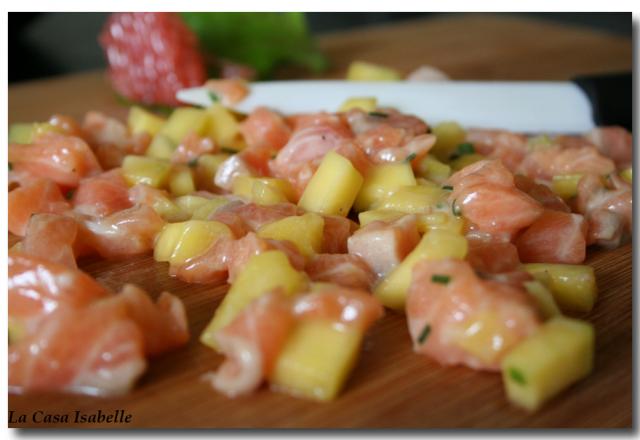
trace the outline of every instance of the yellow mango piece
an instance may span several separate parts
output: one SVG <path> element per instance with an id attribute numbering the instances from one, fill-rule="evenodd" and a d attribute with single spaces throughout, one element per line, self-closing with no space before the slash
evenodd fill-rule
<path id="1" fill-rule="evenodd" d="M 535 301 L 543 317 L 547 319 L 561 314 L 560 310 L 557 305 L 552 294 L 546 286 L 538 280 L 524 282 L 524 286 L 527 291 Z"/>
<path id="2" fill-rule="evenodd" d="M 194 133 L 200 136 L 207 134 L 207 130 L 209 123 L 209 118 L 207 112 L 202 109 L 187 107 L 182 107 L 174 110 L 158 133 L 168 137 L 176 145 L 180 143 L 188 133 Z"/>
<path id="3" fill-rule="evenodd" d="M 444 230 L 433 230 L 425 234 L 411 253 L 390 273 L 374 288 L 374 295 L 387 307 L 399 310 L 404 310 L 405 301 L 411 281 L 413 267 L 421 260 L 439 260 L 449 258 L 462 259 L 466 257 L 468 246 L 467 240 L 464 236 Z"/>
<path id="4" fill-rule="evenodd" d="M 416 171 L 419 176 L 440 184 L 444 182 L 451 174 L 451 166 L 440 161 L 431 155 L 427 155 L 418 163 Z"/>
<path id="5" fill-rule="evenodd" d="M 362 335 L 361 331 L 345 326 L 338 326 L 332 322 L 320 320 L 300 322 L 287 341 L 278 357 L 269 381 L 275 389 L 284 391 L 295 396 L 324 401 L 332 400 L 338 395 L 357 360 L 362 340 Z"/>
<path id="6" fill-rule="evenodd" d="M 215 184 L 215 176 L 220 165 L 230 157 L 230 154 L 222 153 L 218 153 L 216 154 L 206 154 L 199 156 L 194 169 L 195 173 L 195 176 L 198 188 L 202 188 L 208 190 L 213 190 L 217 188 Z"/>
<path id="7" fill-rule="evenodd" d="M 183 195 L 185 196 L 175 197 L 174 201 L 176 205 L 191 216 L 196 209 L 206 204 L 210 199 L 201 196 L 193 195 Z"/>
<path id="8" fill-rule="evenodd" d="M 410 163 L 398 162 L 373 166 L 365 176 L 364 181 L 355 201 L 354 207 L 356 211 L 362 212 L 369 209 L 377 201 L 387 197 L 400 188 L 404 186 L 411 186 L 416 185 L 416 180 Z"/>
<path id="9" fill-rule="evenodd" d="M 18 342 L 25 337 L 28 333 L 22 321 L 18 319 L 12 318 L 10 315 L 8 318 L 8 328 L 9 344 L 12 344 Z"/>
<path id="10" fill-rule="evenodd" d="M 377 107 L 377 99 L 374 97 L 353 97 L 348 99 L 340 106 L 339 111 L 342 112 L 346 112 L 350 110 L 355 108 L 360 109 L 366 112 L 373 112 Z"/>
<path id="11" fill-rule="evenodd" d="M 308 285 L 308 280 L 305 274 L 297 271 L 290 264 L 287 256 L 282 251 L 275 250 L 265 252 L 252 256 L 238 275 L 221 304 L 216 310 L 212 319 L 201 335 L 200 340 L 203 344 L 217 350 L 217 344 L 214 337 L 216 332 L 227 325 L 247 306 L 254 300 L 261 296 L 278 288 L 286 295 L 292 295 L 305 290 Z"/>
<path id="12" fill-rule="evenodd" d="M 349 160 L 334 151 L 330 151 L 324 157 L 319 167 L 311 178 L 298 203 L 299 206 L 309 211 L 327 215 L 334 215 L 347 216 L 363 183 L 363 177 L 353 166 Z"/>
<path id="13" fill-rule="evenodd" d="M 632 172 L 632 168 L 630 167 L 620 172 L 620 177 L 623 179 L 627 182 L 631 184 L 633 183 Z"/>
<path id="14" fill-rule="evenodd" d="M 193 193 L 196 189 L 191 169 L 185 166 L 181 166 L 174 169 L 169 178 L 169 188 L 171 193 L 175 196 L 181 196 Z"/>
<path id="15" fill-rule="evenodd" d="M 465 223 L 464 218 L 455 216 L 448 212 L 437 211 L 429 213 L 417 215 L 417 221 L 418 231 L 421 233 L 425 233 L 432 230 L 445 230 L 462 235 Z"/>
<path id="16" fill-rule="evenodd" d="M 582 174 L 572 174 L 570 175 L 559 175 L 553 176 L 551 188 L 557 195 L 564 199 L 569 199 L 577 195 L 577 190 L 578 184 L 581 178 L 582 178 Z"/>
<path id="17" fill-rule="evenodd" d="M 153 201 L 151 207 L 165 220 L 169 222 L 174 222 L 183 221 L 189 219 L 190 215 L 182 209 L 175 203 L 167 197 L 163 196 L 156 196 Z"/>
<path id="18" fill-rule="evenodd" d="M 450 161 L 449 163 L 453 171 L 453 172 L 461 170 L 467 166 L 484 159 L 487 157 L 477 153 L 473 153 L 471 154 L 465 154 L 458 157 Z"/>
<path id="19" fill-rule="evenodd" d="M 212 138 L 219 147 L 235 149 L 236 150 L 240 149 L 241 144 L 238 140 L 241 138 L 240 129 L 240 125 L 238 121 L 230 111 L 220 104 L 214 104 L 205 110 L 208 118 L 207 135 Z"/>
<path id="20" fill-rule="evenodd" d="M 432 132 L 436 137 L 436 142 L 432 149 L 429 152 L 430 155 L 435 156 L 440 162 L 447 162 L 452 154 L 454 153 L 458 145 L 465 142 L 466 132 L 457 122 L 443 122 L 433 127 Z"/>
<path id="21" fill-rule="evenodd" d="M 523 265 L 523 268 L 546 286 L 551 292 L 554 298 L 561 310 L 580 312 L 587 312 L 591 310 L 597 298 L 597 288 L 594 270 L 591 266 L 583 265 L 559 264 L 533 263 Z"/>
<path id="22" fill-rule="evenodd" d="M 225 224 L 215 221 L 190 220 L 183 222 L 166 224 L 156 240 L 154 251 L 154 260 L 162 262 L 167 261 L 173 266 L 179 266 L 189 259 L 198 255 L 205 251 L 213 242 L 222 237 L 231 237 L 232 234 L 229 228 Z"/>
<path id="23" fill-rule="evenodd" d="M 401 79 L 401 75 L 396 70 L 383 66 L 363 61 L 353 61 L 349 66 L 346 78 L 351 81 L 397 81 Z"/>
<path id="24" fill-rule="evenodd" d="M 398 211 L 411 214 L 418 214 L 429 213 L 441 204 L 445 203 L 447 193 L 439 187 L 433 186 L 415 185 L 413 186 L 404 186 L 396 190 L 392 194 L 373 203 L 371 208 L 376 210 L 380 209 Z"/>
<path id="25" fill-rule="evenodd" d="M 155 136 L 160 130 L 165 123 L 164 119 L 138 106 L 132 106 L 129 111 L 127 123 L 129 129 L 132 134 L 148 133 L 151 136 Z"/>
<path id="26" fill-rule="evenodd" d="M 232 192 L 236 195 L 244 197 L 258 204 L 269 205 L 279 203 L 288 202 L 294 199 L 294 192 L 290 182 L 284 179 L 262 177 L 238 176 L 233 181 Z"/>
<path id="27" fill-rule="evenodd" d="M 164 135 L 160 134 L 156 134 L 152 140 L 150 144 L 145 153 L 146 156 L 148 156 L 160 159 L 170 160 L 177 146 L 170 138 Z"/>
<path id="28" fill-rule="evenodd" d="M 594 354 L 594 330 L 591 324 L 583 321 L 562 317 L 554 317 L 543 324 L 534 335 L 526 339 L 511 350 L 502 361 L 502 376 L 508 399 L 513 403 L 528 410 L 533 411 L 567 387 L 587 376 L 593 370 Z"/>
<path id="29" fill-rule="evenodd" d="M 274 222 L 269 223 L 263 226 L 258 230 L 257 235 L 265 239 L 288 240 L 294 243 L 302 255 L 309 257 L 321 252 L 324 226 L 324 218 L 311 212 L 301 216 L 290 216 Z"/>
<path id="30" fill-rule="evenodd" d="M 40 135 L 48 132 L 61 133 L 61 129 L 49 123 L 13 123 L 9 127 L 8 139 L 9 143 L 30 144 Z"/>
<path id="31" fill-rule="evenodd" d="M 397 211 L 385 210 L 371 210 L 367 211 L 359 212 L 358 218 L 361 228 L 372 222 L 376 221 L 380 221 L 389 222 L 397 219 L 407 214 L 402 212 Z"/>
<path id="32" fill-rule="evenodd" d="M 122 173 L 125 179 L 130 186 L 140 183 L 146 184 L 156 188 L 164 187 L 168 181 L 172 167 L 168 161 L 151 157 L 133 155 L 129 155 L 124 158 L 122 165 Z"/>

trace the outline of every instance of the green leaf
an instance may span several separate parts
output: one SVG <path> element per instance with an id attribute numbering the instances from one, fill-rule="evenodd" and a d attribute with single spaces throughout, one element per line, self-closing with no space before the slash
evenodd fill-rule
<path id="1" fill-rule="evenodd" d="M 278 65 L 291 64 L 304 67 L 315 73 L 325 70 L 328 64 L 326 58 L 315 48 L 303 12 L 286 13 L 276 12 L 234 12 L 230 13 L 216 12 L 188 12 L 181 14 L 185 22 L 195 33 L 199 39 L 202 48 L 213 55 L 252 66 L 261 78 L 268 77 Z"/>
<path id="2" fill-rule="evenodd" d="M 417 340 L 419 344 L 424 344 L 424 343 L 428 337 L 431 331 L 431 326 L 428 324 L 426 324 L 419 336 Z"/>
<path id="3" fill-rule="evenodd" d="M 527 382 L 523 373 L 519 370 L 515 368 L 510 368 L 508 371 L 509 377 L 515 382 L 521 385 L 526 385 Z"/>
<path id="4" fill-rule="evenodd" d="M 432 282 L 446 285 L 450 282 L 451 278 L 449 275 L 447 275 L 433 274 L 431 280 Z"/>
<path id="5" fill-rule="evenodd" d="M 417 156 L 417 154 L 415 152 L 410 154 L 405 158 L 405 163 L 411 163 Z"/>

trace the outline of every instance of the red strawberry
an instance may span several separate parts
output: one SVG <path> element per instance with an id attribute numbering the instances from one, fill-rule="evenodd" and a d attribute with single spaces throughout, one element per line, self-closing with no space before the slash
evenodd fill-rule
<path id="1" fill-rule="evenodd" d="M 202 85 L 206 79 L 206 72 L 204 60 L 198 49 L 197 38 L 175 13 L 115 13 L 109 17 L 99 38 L 100 43 L 105 51 L 109 64 L 109 72 L 112 83 L 117 92 L 132 100 L 150 104 L 178 105 L 175 95 L 178 89 Z"/>

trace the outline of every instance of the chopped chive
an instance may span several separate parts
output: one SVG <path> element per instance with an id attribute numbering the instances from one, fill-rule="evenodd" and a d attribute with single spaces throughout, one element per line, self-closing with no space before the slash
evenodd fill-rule
<path id="1" fill-rule="evenodd" d="M 410 163 L 416 158 L 417 154 L 415 153 L 410 153 L 405 159 L 405 163 Z"/>
<path id="2" fill-rule="evenodd" d="M 458 145 L 457 149 L 457 153 L 460 155 L 471 154 L 475 153 L 475 149 L 472 143 L 462 143 Z"/>
<path id="3" fill-rule="evenodd" d="M 432 282 L 437 283 L 443 284 L 445 285 L 449 283 L 451 279 L 452 278 L 448 275 L 434 274 L 431 279 Z"/>
<path id="4" fill-rule="evenodd" d="M 444 203 L 440 202 L 439 201 L 436 205 L 437 210 L 438 209 L 441 209 L 445 207 Z"/>
<path id="5" fill-rule="evenodd" d="M 387 113 L 372 111 L 373 112 L 369 112 L 369 116 L 375 117 L 386 118 L 389 116 Z"/>
<path id="6" fill-rule="evenodd" d="M 428 337 L 431 331 L 431 327 L 430 324 L 426 324 L 422 331 L 421 332 L 417 340 L 419 344 L 424 344 L 424 343 Z"/>
<path id="7" fill-rule="evenodd" d="M 456 199 L 454 199 L 454 200 L 452 203 L 452 212 L 454 216 L 459 217 L 461 216 L 462 212 L 461 208 L 460 208 L 456 202 Z"/>
<path id="8" fill-rule="evenodd" d="M 74 194 L 74 190 L 72 188 L 65 193 L 65 197 L 67 200 L 71 200 Z"/>
<path id="9" fill-rule="evenodd" d="M 187 163 L 188 167 L 193 168 L 197 167 L 198 163 L 198 159 L 197 157 L 193 159 L 192 159 Z"/>
<path id="10" fill-rule="evenodd" d="M 515 368 L 509 368 L 508 373 L 510 378 L 515 382 L 521 385 L 526 385 L 526 380 L 523 373 L 519 370 Z"/>
<path id="11" fill-rule="evenodd" d="M 224 153 L 233 154 L 239 153 L 238 152 L 238 151 L 234 149 L 226 147 L 221 147 L 220 151 Z"/>
<path id="12" fill-rule="evenodd" d="M 449 185 L 445 185 L 441 187 L 443 188 L 441 189 L 451 191 L 453 190 L 453 186 Z"/>
<path id="13" fill-rule="evenodd" d="M 208 91 L 208 95 L 211 102 L 214 103 L 219 102 L 220 100 L 219 96 L 214 92 L 212 91 Z"/>
<path id="14" fill-rule="evenodd" d="M 275 153 L 270 156 L 270 157 L 272 160 L 276 158 L 277 156 L 277 154 Z"/>
<path id="15" fill-rule="evenodd" d="M 13 167 L 12 163 L 10 162 L 8 162 L 8 171 L 12 171 Z"/>

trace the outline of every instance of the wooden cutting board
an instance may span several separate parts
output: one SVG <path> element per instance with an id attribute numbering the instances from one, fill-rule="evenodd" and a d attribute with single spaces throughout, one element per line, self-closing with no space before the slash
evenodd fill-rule
<path id="1" fill-rule="evenodd" d="M 181 297 L 187 307 L 192 339 L 186 347 L 151 361 L 147 371 L 130 395 L 114 398 L 56 395 L 9 396 L 9 408 L 15 420 L 26 414 L 27 423 L 9 423 L 13 427 L 127 428 L 131 427 L 354 428 L 601 427 L 632 427 L 632 246 L 628 245 L 613 251 L 591 250 L 587 261 L 596 268 L 600 294 L 594 311 L 583 317 L 594 323 L 597 334 L 596 371 L 533 415 L 512 407 L 506 400 L 499 375 L 477 372 L 464 368 L 442 368 L 430 360 L 412 353 L 404 316 L 390 312 L 371 329 L 364 343 L 364 349 L 342 395 L 332 403 L 317 403 L 293 398 L 264 389 L 251 396 L 230 400 L 212 391 L 200 378 L 202 374 L 216 368 L 222 358 L 196 341 L 227 289 L 223 286 L 190 285 L 168 277 L 166 264 L 155 263 L 148 255 L 120 260 L 85 260 L 80 267 L 114 290 L 129 282 L 139 284 L 155 296 L 165 289 Z M 329 77 L 340 77 L 352 59 L 362 59 L 394 66 L 405 73 L 423 63 L 435 65 L 457 79 L 566 79 L 579 74 L 631 69 L 631 41 L 582 29 L 513 18 L 512 16 L 454 16 L 330 35 L 320 38 L 320 44 L 334 64 Z M 9 122 L 41 120 L 56 112 L 80 116 L 94 108 L 123 117 L 127 111 L 116 103 L 101 71 L 11 86 L 9 90 Z M 130 417 L 129 423 L 74 424 L 76 410 L 87 416 L 98 412 Z M 44 423 L 44 414 L 68 416 L 68 423 Z"/>

